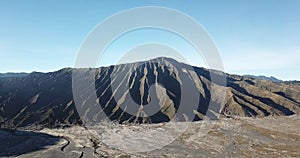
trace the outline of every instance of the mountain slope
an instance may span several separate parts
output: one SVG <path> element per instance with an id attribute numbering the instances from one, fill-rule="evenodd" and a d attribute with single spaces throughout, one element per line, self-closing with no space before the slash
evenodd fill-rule
<path id="1" fill-rule="evenodd" d="M 96 122 L 105 119 L 106 115 L 111 120 L 116 120 L 120 122 L 151 123 L 166 122 L 174 118 L 180 121 L 186 120 L 186 116 L 196 115 L 195 118 L 189 117 L 195 121 L 204 119 L 205 115 L 214 116 L 220 114 L 226 116 L 243 116 L 260 117 L 272 115 L 291 115 L 300 113 L 300 85 L 296 84 L 287 84 L 283 82 L 274 82 L 242 76 L 232 75 L 196 67 L 192 67 L 169 58 L 156 58 L 149 61 L 125 64 L 107 67 L 84 69 L 63 69 L 55 72 L 47 73 L 32 73 L 26 76 L 0 78 L 0 118 L 1 126 L 10 127 L 17 127 L 37 124 L 51 126 L 57 126 L 63 124 L 80 124 L 89 120 L 96 120 Z M 214 86 L 226 91 L 224 103 L 211 91 Z M 80 94 L 73 94 L 74 82 L 72 88 L 72 78 L 75 74 L 78 79 L 76 88 L 80 89 Z M 226 84 L 211 81 L 211 75 L 226 79 Z M 95 90 L 96 98 L 91 97 L 93 93 L 91 89 Z M 187 100 L 187 104 L 181 105 L 181 100 Z M 183 94 L 192 94 L 186 98 L 182 98 Z M 200 101 L 196 101 L 197 96 L 193 96 L 196 91 Z M 159 109 L 155 113 L 151 114 L 152 109 Z M 88 78 L 88 76 L 93 76 L 94 82 Z M 196 102 L 196 106 L 188 105 Z M 99 103 L 103 110 L 99 110 Z M 79 100 L 74 99 L 73 95 Z M 137 104 L 132 104 L 132 101 Z M 181 88 L 188 87 L 187 89 Z"/>

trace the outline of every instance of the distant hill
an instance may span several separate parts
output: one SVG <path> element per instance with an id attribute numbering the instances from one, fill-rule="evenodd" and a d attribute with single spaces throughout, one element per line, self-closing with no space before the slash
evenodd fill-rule
<path id="1" fill-rule="evenodd" d="M 27 73 L 0 73 L 0 78 L 13 77 L 19 77 L 26 76 L 29 74 Z"/>
<path id="2" fill-rule="evenodd" d="M 269 77 L 261 75 L 260 76 L 250 75 L 245 75 L 243 76 L 248 77 L 256 79 L 265 80 L 275 82 L 283 82 L 283 80 L 278 79 L 272 76 Z"/>
<path id="3" fill-rule="evenodd" d="M 284 81 L 284 83 L 294 85 L 300 85 L 300 81 L 292 80 L 294 81 Z"/>

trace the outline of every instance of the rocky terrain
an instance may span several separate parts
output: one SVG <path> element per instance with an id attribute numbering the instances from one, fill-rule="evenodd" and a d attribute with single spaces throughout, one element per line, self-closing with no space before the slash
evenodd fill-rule
<path id="1" fill-rule="evenodd" d="M 45 127 L 51 127 L 80 125 L 87 120 L 96 120 L 99 122 L 106 118 L 101 118 L 101 115 L 107 117 L 111 120 L 115 120 L 121 123 L 156 123 L 167 122 L 175 118 L 178 121 L 185 121 L 185 114 L 194 115 L 196 117 L 189 117 L 194 121 L 203 120 L 208 114 L 211 118 L 236 116 L 243 117 L 262 117 L 275 115 L 282 116 L 287 116 L 300 113 L 300 85 L 297 81 L 292 83 L 286 82 L 274 82 L 266 80 L 262 80 L 244 76 L 233 75 L 213 70 L 202 68 L 194 67 L 181 63 L 169 58 L 156 58 L 149 61 L 125 64 L 107 67 L 83 69 L 76 69 L 66 68 L 55 72 L 45 73 L 40 73 L 36 72 L 25 75 L 18 75 L 8 76 L 0 78 L 0 124 L 2 128 L 13 128 L 38 125 Z M 82 91 L 77 96 L 73 93 L 74 87 L 74 76 L 78 78 L 75 89 Z M 185 100 L 184 109 L 185 111 L 181 113 L 179 111 L 181 100 Z M 152 115 L 148 111 L 149 107 L 161 109 Z M 218 95 L 225 91 L 224 100 L 220 99 Z M 125 110 L 132 107 L 135 112 L 129 113 Z M 95 90 L 96 98 L 92 97 L 91 88 Z M 96 110 L 92 108 L 100 105 L 103 110 Z M 130 97 L 133 100 L 137 107 L 130 103 Z M 212 81 L 212 75 L 218 80 Z M 187 98 L 181 98 L 184 94 Z M 92 76 L 93 80 L 87 77 Z M 196 101 L 196 105 L 191 103 Z M 213 91 L 214 86 L 217 90 Z M 181 87 L 189 87 L 184 89 Z"/>
<path id="2" fill-rule="evenodd" d="M 298 114 L 291 116 L 278 116 L 259 118 L 224 118 L 210 122 L 200 121 L 191 123 L 185 132 L 180 135 L 169 144 L 165 146 L 158 146 L 162 139 L 175 135 L 176 131 L 185 123 L 172 123 L 166 128 L 167 125 L 163 123 L 153 124 L 131 125 L 112 124 L 100 125 L 89 130 L 79 126 L 74 126 L 70 128 L 64 128 L 51 129 L 45 128 L 34 132 L 24 131 L 5 131 L 1 130 L 0 135 L 1 140 L 0 147 L 0 156 L 27 158 L 42 157 L 58 157 L 62 158 L 75 157 L 110 157 L 125 158 L 158 157 L 164 158 L 199 157 L 300 157 L 300 118 Z M 137 152 L 152 147 L 151 143 L 161 148 L 151 151 Z M 151 130 L 162 131 L 159 135 L 151 135 Z M 137 137 L 142 133 L 145 137 Z"/>

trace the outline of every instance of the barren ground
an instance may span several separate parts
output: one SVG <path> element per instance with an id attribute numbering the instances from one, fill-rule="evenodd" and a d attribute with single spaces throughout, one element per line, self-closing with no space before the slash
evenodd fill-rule
<path id="1" fill-rule="evenodd" d="M 171 123 L 167 125 L 163 124 L 126 125 L 110 124 L 96 126 L 91 130 L 81 127 L 74 127 L 62 129 L 42 129 L 35 134 L 24 132 L 14 133 L 2 130 L 0 132 L 1 142 L 0 146 L 1 156 L 7 156 L 24 158 L 53 157 L 118 157 L 122 158 L 137 157 L 300 157 L 300 115 L 295 115 L 286 117 L 282 116 L 278 116 L 261 118 L 223 118 L 214 122 L 195 122 L 191 123 L 189 128 L 181 135 L 178 138 L 175 134 L 185 127 L 186 123 Z M 136 152 L 154 148 L 159 148 L 152 151 Z M 171 139 L 176 139 L 169 144 L 168 143 Z M 212 123 L 216 124 L 210 129 Z M 164 143 L 168 145 L 161 148 Z M 99 135 L 91 134 L 98 133 Z M 37 147 L 44 146 L 41 148 Z"/>

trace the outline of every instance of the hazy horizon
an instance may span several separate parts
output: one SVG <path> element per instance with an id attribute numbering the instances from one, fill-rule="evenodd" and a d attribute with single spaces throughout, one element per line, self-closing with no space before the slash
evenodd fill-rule
<path id="1" fill-rule="evenodd" d="M 112 66 L 124 64 L 128 64 L 137 62 L 141 62 L 149 60 L 152 60 L 158 58 L 170 58 L 174 59 L 175 58 L 170 57 L 160 56 L 161 57 L 157 57 L 149 59 L 142 59 L 137 61 L 127 62 L 122 62 L 118 64 L 108 65 L 96 67 L 90 67 L 92 68 L 96 68 Z M 46 73 L 50 72 L 54 72 L 67 68 L 75 68 L 73 67 L 63 67 L 65 68 L 61 68 L 57 70 L 51 71 L 39 71 L 23 72 L 0 72 L 0 74 L 10 74 L 8 73 L 16 74 L 21 73 L 19 74 L 23 73 L 27 74 L 37 72 Z M 287 81 L 300 81 L 298 80 L 285 80 L 275 76 L 266 76 L 267 77 L 275 77 L 277 79 Z M 250 75 L 250 76 L 253 74 L 233 74 L 236 75 L 240 75 L 245 76 Z M 259 75 L 253 75 L 258 77 L 260 76 L 264 76 L 266 75 L 263 74 Z M 179 61 L 175 59 L 177 61 L 180 62 L 187 64 L 190 64 L 183 61 Z M 191 65 L 191 66 L 198 67 L 200 66 Z M 199 67 L 202 68 L 206 68 L 204 67 Z M 227 73 L 229 72 L 224 72 Z M 232 74 L 231 72 L 230 74 Z"/>

